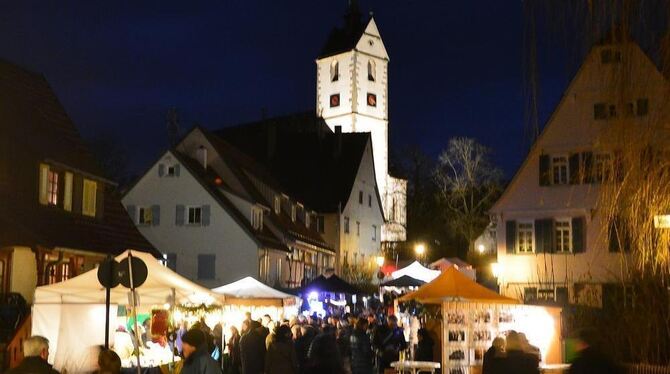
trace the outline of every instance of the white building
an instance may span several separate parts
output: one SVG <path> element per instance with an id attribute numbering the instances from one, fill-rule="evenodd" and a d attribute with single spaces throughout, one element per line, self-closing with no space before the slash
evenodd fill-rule
<path id="1" fill-rule="evenodd" d="M 667 106 L 668 82 L 638 45 L 632 42 L 614 43 L 611 38 L 593 46 L 524 162 L 502 196 L 491 210 L 492 219 L 497 225 L 497 251 L 500 268 L 499 283 L 503 294 L 532 301 L 537 299 L 602 305 L 605 294 L 614 291 L 613 286 L 625 276 L 622 260 L 624 256 L 614 241 L 609 240 L 610 231 L 602 225 L 597 203 L 600 189 L 599 182 L 608 173 L 616 173 L 616 154 L 599 152 L 598 142 L 602 133 L 616 121 L 624 121 L 629 127 L 647 126 L 656 121 Z M 623 93 L 615 87 L 629 87 Z"/>
<path id="2" fill-rule="evenodd" d="M 370 18 L 367 25 L 361 24 L 361 17 L 356 2 L 352 2 L 345 18 L 346 22 L 344 28 L 334 28 L 316 61 L 317 69 L 317 115 L 323 117 L 332 130 L 339 126 L 344 133 L 363 133 L 367 132 L 371 134 L 374 153 L 374 163 L 377 182 L 382 200 L 386 222 L 382 230 L 382 240 L 388 248 L 406 240 L 406 201 L 407 181 L 391 176 L 388 169 L 388 144 L 389 134 L 388 69 L 389 57 L 374 19 Z"/>

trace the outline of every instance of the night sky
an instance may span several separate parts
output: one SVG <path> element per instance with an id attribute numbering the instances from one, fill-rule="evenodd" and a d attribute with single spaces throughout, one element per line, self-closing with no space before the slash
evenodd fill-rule
<path id="1" fill-rule="evenodd" d="M 0 57 L 45 75 L 83 135 L 89 139 L 103 136 L 118 140 L 130 155 L 133 172 L 141 171 L 167 147 L 166 114 L 170 106 L 178 109 L 184 131 L 196 122 L 211 129 L 261 118 L 263 107 L 271 117 L 315 108 L 315 59 L 332 27 L 341 24 L 347 0 L 271 0 L 167 1 L 20 1 L 0 3 Z M 391 143 L 396 152 L 417 145 L 434 158 L 452 136 L 472 136 L 493 149 L 495 161 L 510 178 L 526 154 L 528 141 L 524 137 L 523 63 L 523 32 L 522 1 L 463 1 L 361 0 L 361 10 L 365 14 L 372 10 L 390 56 L 390 109 Z M 560 63 L 554 76 L 550 65 L 540 97 L 544 115 L 556 103 L 567 81 Z"/>

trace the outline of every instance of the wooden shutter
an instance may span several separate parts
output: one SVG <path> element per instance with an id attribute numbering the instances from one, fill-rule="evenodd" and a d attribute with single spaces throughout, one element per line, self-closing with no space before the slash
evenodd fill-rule
<path id="1" fill-rule="evenodd" d="M 506 253 L 511 254 L 516 253 L 516 232 L 517 228 L 516 221 L 512 220 L 510 221 L 506 221 Z"/>
<path id="2" fill-rule="evenodd" d="M 581 253 L 585 252 L 586 236 L 586 224 L 585 217 L 573 217 L 571 225 L 572 233 L 572 249 L 573 253 Z"/>
<path id="3" fill-rule="evenodd" d="M 105 188 L 105 184 L 102 182 L 97 182 L 95 210 L 96 215 L 95 213 L 96 218 L 101 219 L 103 218 L 104 214 Z"/>
<path id="4" fill-rule="evenodd" d="M 593 183 L 594 179 L 593 172 L 593 152 L 582 152 L 582 171 L 583 183 Z"/>
<path id="5" fill-rule="evenodd" d="M 153 226 L 157 226 L 160 225 L 160 205 L 154 205 L 151 207 L 152 211 L 152 224 Z"/>
<path id="6" fill-rule="evenodd" d="M 159 177 L 163 177 L 165 173 L 165 165 L 163 164 L 159 164 L 158 167 L 158 173 Z"/>
<path id="7" fill-rule="evenodd" d="M 138 223 L 136 210 L 136 206 L 134 205 L 128 205 L 126 208 L 127 212 L 133 223 L 137 224 Z"/>
<path id="8" fill-rule="evenodd" d="M 208 205 L 203 205 L 202 208 L 201 212 L 202 216 L 201 219 L 203 227 L 204 226 L 209 226 L 210 222 L 210 206 Z"/>
<path id="9" fill-rule="evenodd" d="M 80 174 L 75 174 L 74 177 L 73 194 L 72 211 L 80 214 L 82 213 L 83 191 L 83 178 Z"/>
<path id="10" fill-rule="evenodd" d="M 536 253 L 553 253 L 553 219 L 539 219 L 534 221 L 535 231 L 535 235 Z"/>
<path id="11" fill-rule="evenodd" d="M 176 207 L 175 224 L 178 226 L 182 226 L 184 225 L 185 213 L 185 206 L 183 205 L 177 205 Z"/>
<path id="12" fill-rule="evenodd" d="M 44 205 L 48 205 L 48 180 L 49 166 L 46 164 L 40 164 L 39 169 L 39 200 L 40 204 Z"/>
<path id="13" fill-rule="evenodd" d="M 550 159 L 549 155 L 543 154 L 539 156 L 539 182 L 540 186 L 550 186 Z"/>
<path id="14" fill-rule="evenodd" d="M 579 184 L 581 180 L 580 171 L 580 153 L 570 154 L 568 161 L 569 161 L 569 184 Z"/>

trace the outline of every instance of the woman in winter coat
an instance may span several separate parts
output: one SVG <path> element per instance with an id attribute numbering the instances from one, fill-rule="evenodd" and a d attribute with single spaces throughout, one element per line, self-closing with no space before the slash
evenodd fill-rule
<path id="1" fill-rule="evenodd" d="M 350 336 L 351 368 L 352 374 L 371 374 L 373 371 L 373 362 L 374 358 L 369 337 L 367 333 L 368 321 L 362 317 L 356 323 L 355 328 Z"/>
<path id="2" fill-rule="evenodd" d="M 298 362 L 293 342 L 291 329 L 285 325 L 280 325 L 275 331 L 273 339 L 269 343 L 265 360 L 265 374 L 298 374 Z"/>

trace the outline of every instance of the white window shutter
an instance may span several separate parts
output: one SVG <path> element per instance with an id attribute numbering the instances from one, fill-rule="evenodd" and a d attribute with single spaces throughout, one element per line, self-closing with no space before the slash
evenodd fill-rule
<path id="1" fill-rule="evenodd" d="M 185 206 L 183 205 L 177 205 L 176 208 L 175 224 L 178 226 L 182 226 L 184 225 L 185 213 Z"/>

